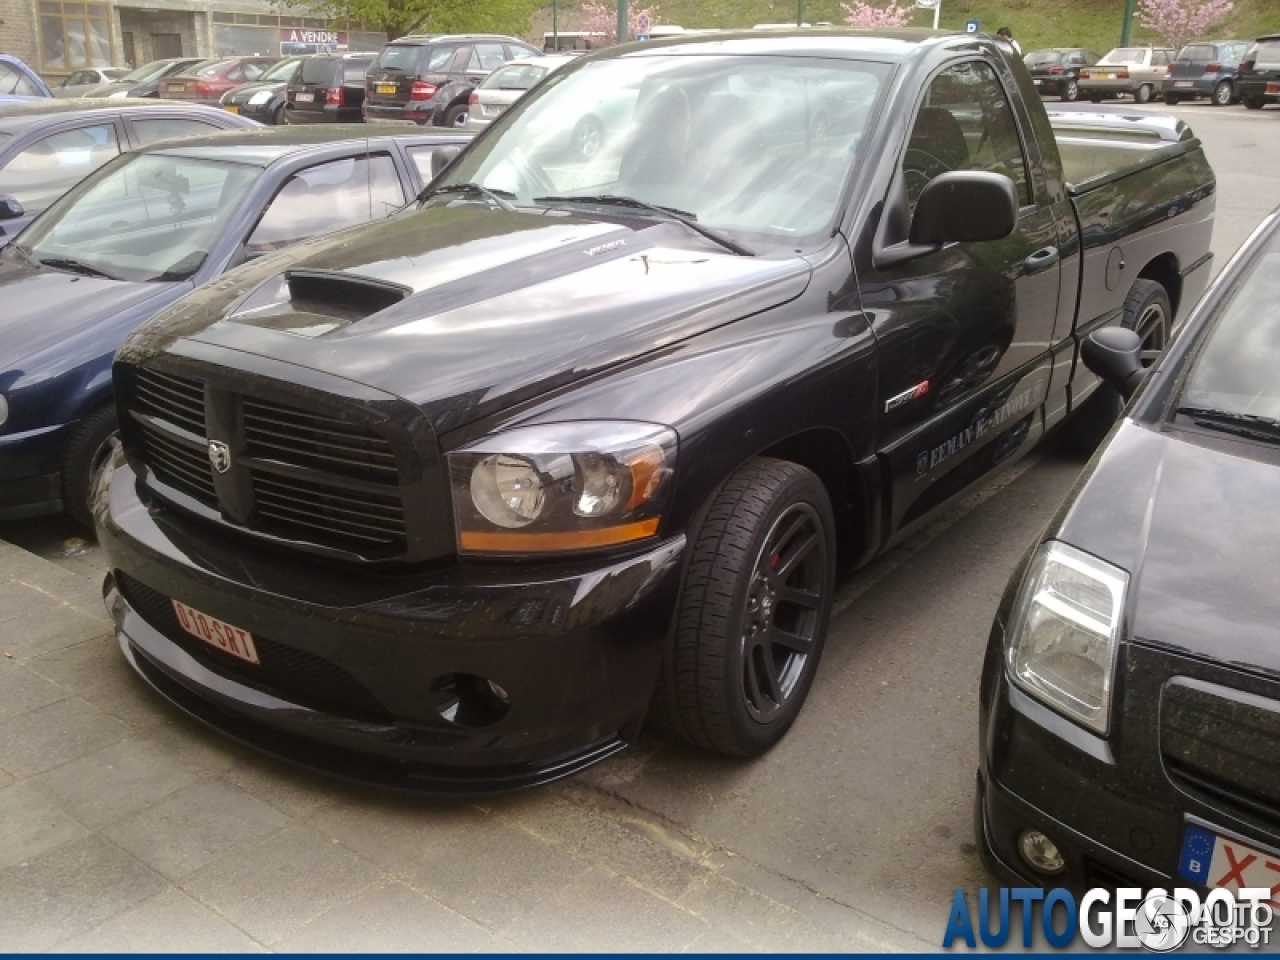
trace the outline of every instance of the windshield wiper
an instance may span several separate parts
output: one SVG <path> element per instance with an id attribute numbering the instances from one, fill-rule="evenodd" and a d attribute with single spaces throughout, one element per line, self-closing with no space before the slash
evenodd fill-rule
<path id="1" fill-rule="evenodd" d="M 1275 443 L 1280 442 L 1280 420 L 1259 415 L 1209 408 L 1188 406 L 1176 408 L 1176 413 L 1187 417 L 1200 426 L 1246 437 Z"/>
<path id="2" fill-rule="evenodd" d="M 424 202 L 434 196 L 450 194 L 483 198 L 503 210 L 509 212 L 516 212 L 516 207 L 503 197 L 516 196 L 508 191 L 495 191 L 473 182 L 445 185 L 433 188 L 426 188 L 416 197 L 419 203 Z"/>
<path id="3" fill-rule="evenodd" d="M 41 265 L 52 268 L 81 274 L 86 276 L 97 277 L 113 280 L 120 280 L 120 278 L 93 266 L 71 258 L 43 258 L 35 261 Z"/>
<path id="4" fill-rule="evenodd" d="M 534 198 L 535 203 L 579 203 L 608 206 L 617 206 L 650 211 L 683 224 L 701 235 L 740 256 L 755 256 L 753 251 L 716 230 L 698 223 L 696 214 L 674 208 L 652 204 L 630 197 L 615 195 L 597 195 L 593 196 L 549 196 Z"/>

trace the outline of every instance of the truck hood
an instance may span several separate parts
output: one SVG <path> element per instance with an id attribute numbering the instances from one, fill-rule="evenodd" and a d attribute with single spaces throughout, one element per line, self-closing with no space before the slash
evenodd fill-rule
<path id="1" fill-rule="evenodd" d="M 1132 635 L 1142 642 L 1280 677 L 1280 593 L 1274 585 L 1274 571 L 1280 567 L 1280 542 L 1272 534 L 1276 502 L 1280 502 L 1280 465 L 1257 455 L 1257 448 L 1227 440 L 1216 447 L 1125 421 L 1064 517 L 1058 538 L 1126 569 L 1131 576 L 1129 607 Z"/>
<path id="2" fill-rule="evenodd" d="M 73 339 L 134 306 L 161 295 L 176 285 L 168 283 L 139 283 L 84 276 L 32 265 L 8 247 L 0 256 L 0 365 L 0 372 L 9 371 L 26 358 Z"/>
<path id="3" fill-rule="evenodd" d="M 439 433 L 798 296 L 809 282 L 810 266 L 803 258 L 740 257 L 719 250 L 679 224 L 633 221 L 635 228 L 548 213 L 511 213 L 469 204 L 428 209 L 299 245 L 188 296 L 132 340 L 128 351 L 146 355 L 184 337 L 341 376 L 403 398 L 423 409 Z M 299 277 L 321 278 L 307 293 Z M 342 309 L 331 308 L 336 299 L 357 305 Z M 365 299 L 370 283 L 382 293 Z"/>

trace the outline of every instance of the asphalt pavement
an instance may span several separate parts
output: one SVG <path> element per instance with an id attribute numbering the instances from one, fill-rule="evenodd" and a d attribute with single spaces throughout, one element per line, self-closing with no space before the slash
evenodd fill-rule
<path id="1" fill-rule="evenodd" d="M 903 545 L 858 572 L 844 571 L 824 660 L 807 706 L 789 736 L 764 759 L 735 762 L 652 739 L 562 785 L 476 804 L 406 801 L 304 775 L 203 732 L 151 696 L 121 668 L 93 593 L 104 564 L 96 547 L 59 518 L 0 525 L 0 537 L 44 559 L 0 545 L 0 647 L 12 655 L 0 660 L 0 949 L 101 948 L 286 949 L 925 950 L 938 948 L 953 890 L 989 885 L 972 840 L 978 675 L 991 617 L 1011 570 L 1056 510 L 1084 464 L 1050 445 L 970 490 Z M 1218 175 L 1215 271 L 1280 200 L 1280 110 L 1125 104 L 1063 106 L 1064 110 L 1171 112 L 1193 125 Z"/>

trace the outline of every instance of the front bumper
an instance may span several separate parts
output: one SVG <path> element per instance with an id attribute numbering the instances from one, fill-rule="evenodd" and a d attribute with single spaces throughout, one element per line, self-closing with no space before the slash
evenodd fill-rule
<path id="1" fill-rule="evenodd" d="M 463 566 L 375 575 L 280 557 L 199 526 L 139 498 L 135 476 L 120 461 L 110 486 L 94 506 L 100 538 L 113 570 L 104 591 L 125 656 L 144 679 L 175 704 L 215 727 L 266 752 L 338 776 L 421 792 L 471 794 L 517 789 L 565 777 L 625 747 L 639 732 L 659 668 L 677 591 L 684 537 L 675 537 L 636 556 L 588 564 Z M 188 636 L 176 624 L 171 598 L 252 633 L 263 663 L 258 669 Z M 504 714 L 495 706 L 490 681 L 508 698 Z"/>
<path id="2" fill-rule="evenodd" d="M 73 425 L 63 424 L 0 437 L 0 519 L 13 519 L 53 514 L 61 511 L 61 466 L 66 440 Z"/>
<path id="3" fill-rule="evenodd" d="M 226 105 L 218 104 L 222 109 L 230 113 L 252 119 L 265 124 L 272 124 L 274 120 L 276 105 L 269 101 L 261 104 L 251 104 L 247 103 Z M 236 110 L 228 110 L 227 106 L 234 106 Z"/>

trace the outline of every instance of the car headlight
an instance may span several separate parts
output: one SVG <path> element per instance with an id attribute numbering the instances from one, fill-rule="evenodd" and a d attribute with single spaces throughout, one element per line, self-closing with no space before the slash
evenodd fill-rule
<path id="1" fill-rule="evenodd" d="M 655 536 L 671 491 L 677 444 L 675 432 L 659 425 L 625 421 L 583 421 L 520 428 L 492 436 L 448 454 L 457 543 L 461 553 L 478 554 L 561 552 L 611 546 Z"/>
<path id="2" fill-rule="evenodd" d="M 1128 576 L 1124 571 L 1064 543 L 1053 541 L 1041 545 L 1023 582 L 1013 611 L 1008 640 L 1008 669 L 1014 682 L 1033 696 L 1099 734 L 1108 733 L 1111 696 Z"/>
<path id="3" fill-rule="evenodd" d="M 251 105 L 260 105 L 269 102 L 273 96 L 271 90 L 263 90 L 254 93 L 247 102 Z"/>
<path id="4" fill-rule="evenodd" d="M 128 96 L 129 94 L 128 90 L 121 90 L 112 93 L 108 95 L 108 98 L 113 99 L 124 98 Z"/>
<path id="5" fill-rule="evenodd" d="M 7 421 L 9 413 L 9 407 L 7 399 L 3 394 L 0 394 L 0 426 L 3 426 Z"/>

